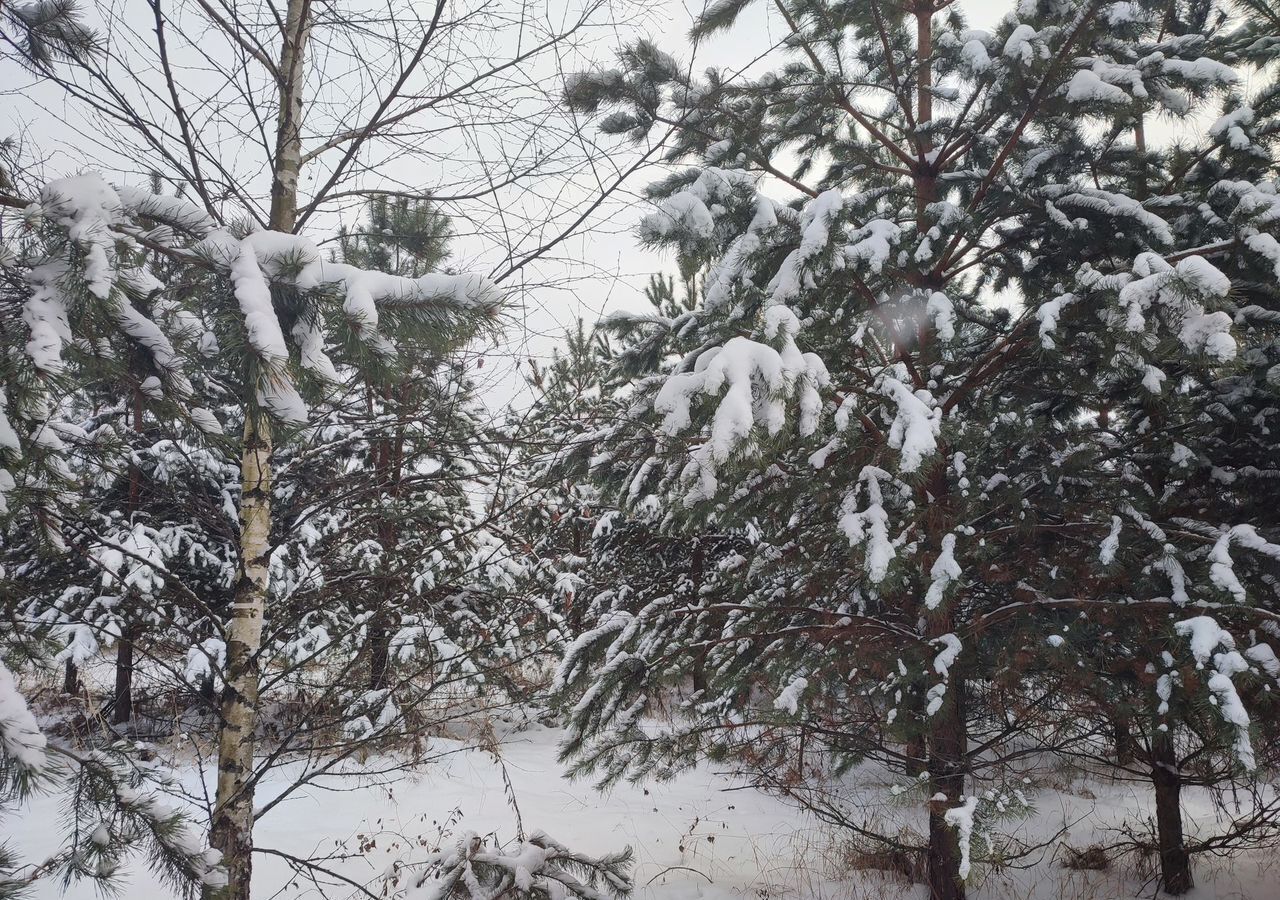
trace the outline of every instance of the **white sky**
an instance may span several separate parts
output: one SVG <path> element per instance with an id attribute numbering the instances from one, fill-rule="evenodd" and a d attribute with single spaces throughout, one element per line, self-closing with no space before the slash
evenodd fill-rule
<path id="1" fill-rule="evenodd" d="M 559 253 L 577 264 L 548 263 L 531 269 L 535 280 L 555 280 L 561 284 L 520 293 L 522 302 L 498 346 L 483 348 L 484 368 L 476 373 L 484 381 L 486 400 L 498 411 L 520 393 L 521 381 L 515 369 L 530 357 L 546 359 L 578 316 L 591 323 L 610 311 L 623 308 L 642 309 L 646 304 L 642 292 L 651 272 L 672 269 L 671 261 L 637 247 L 630 233 L 647 208 L 636 192 L 660 173 L 652 169 L 640 173 L 617 202 L 607 205 L 585 231 L 562 246 Z M 99 165 L 111 176 L 136 182 L 139 162 L 104 163 L 104 148 L 87 145 L 66 122 L 74 116 L 50 86 L 35 88 L 13 63 L 0 62 L 0 108 L 0 135 L 26 132 L 47 156 L 46 171 L 52 177 Z M 695 14 L 704 7 L 703 0 L 669 0 L 648 6 L 642 16 L 658 44 L 698 70 L 708 67 L 739 68 L 768 51 L 783 34 L 783 27 L 771 3 L 754 3 L 736 26 L 693 49 L 685 37 Z M 495 248 L 488 234 L 465 235 L 456 242 L 455 257 L 460 264 L 485 270 Z M 990 27 L 1012 7 L 1012 0 L 959 0 L 973 27 Z M 599 32 L 588 52 L 597 59 L 608 60 L 618 42 L 637 32 Z M 623 142 L 600 138 L 610 148 L 614 167 L 634 153 Z M 148 12 L 141 0 L 99 0 L 124 6 L 142 32 L 148 24 L 135 19 L 134 4 L 144 13 Z M 570 8 L 571 0 L 544 0 L 543 12 L 554 15 Z M 1168 125 L 1154 129 L 1153 140 L 1173 135 Z M 317 231 L 335 228 L 337 219 L 322 223 Z M 403 180 L 423 179 L 422 172 L 415 172 Z"/>
<path id="2" fill-rule="evenodd" d="M 613 212 L 607 229 L 595 231 L 574 242 L 577 255 L 609 272 L 580 285 L 572 296 L 547 293 L 530 297 L 522 325 L 493 356 L 501 370 L 507 372 L 512 357 L 546 359 L 561 341 L 560 336 L 580 316 L 589 324 L 611 311 L 623 309 L 643 310 L 649 306 L 642 293 L 651 273 L 658 271 L 674 272 L 674 264 L 667 256 L 644 250 L 631 238 L 631 231 L 649 208 L 641 199 Z M 771 3 L 752 4 L 733 29 L 721 33 L 694 49 L 686 37 L 694 17 L 707 5 L 701 0 L 667 0 L 656 19 L 661 28 L 650 33 L 658 45 L 698 71 L 708 67 L 736 68 L 768 52 L 786 31 Z M 960 0 L 959 4 L 972 28 L 991 28 L 1013 5 L 1014 0 Z M 519 381 L 508 376 L 498 380 L 493 394 L 504 402 L 512 389 L 519 389 Z M 646 179 L 641 178 L 632 188 L 639 189 Z"/>

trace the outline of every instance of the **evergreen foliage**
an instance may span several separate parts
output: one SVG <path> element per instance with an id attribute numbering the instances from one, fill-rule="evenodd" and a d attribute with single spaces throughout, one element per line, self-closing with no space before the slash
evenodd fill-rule
<path id="1" fill-rule="evenodd" d="M 946 5 L 777 1 L 790 58 L 783 67 L 746 81 L 712 70 L 699 77 L 646 40 L 626 48 L 617 69 L 574 78 L 566 97 L 577 110 L 602 114 L 601 130 L 640 141 L 658 126 L 673 129 L 668 159 L 689 166 L 649 189 L 657 208 L 641 225 L 642 240 L 674 251 L 685 267 L 710 266 L 699 305 L 672 315 L 615 316 L 607 325 L 638 335 L 645 352 L 619 358 L 630 388 L 626 412 L 591 436 L 580 466 L 625 513 L 648 508 L 670 534 L 725 530 L 749 545 L 732 576 L 702 587 L 698 603 L 672 593 L 634 610 L 610 607 L 568 650 L 560 675 L 572 717 L 567 756 L 607 779 L 669 773 L 707 757 L 729 760 L 760 784 L 789 794 L 853 833 L 900 848 L 897 837 L 822 795 L 821 781 L 794 764 L 798 746 L 821 747 L 842 768 L 867 765 L 918 792 L 930 823 L 923 845 L 931 897 L 960 897 L 973 860 L 1001 852 L 981 823 L 1018 774 L 1027 747 L 1089 746 L 1104 723 L 1078 725 L 1079 676 L 1096 653 L 1135 653 L 1150 692 L 1167 647 L 1211 677 L 1183 682 L 1215 707 L 1240 773 L 1254 768 L 1242 689 L 1274 677 L 1227 634 L 1197 654 L 1195 637 L 1220 624 L 1263 644 L 1275 625 L 1273 514 L 1230 494 L 1272 467 L 1224 434 L 1240 426 L 1267 446 L 1275 273 L 1273 123 L 1250 104 L 1231 62 L 1261 46 L 1206 3 L 1020 2 L 991 33 L 972 30 Z M 1186 116 L 1219 111 L 1195 143 L 1154 149 L 1143 133 L 1150 116 Z M 703 681 L 666 728 L 641 727 L 666 691 L 695 677 Z M 745 2 L 709 7 L 694 35 L 729 27 Z"/>

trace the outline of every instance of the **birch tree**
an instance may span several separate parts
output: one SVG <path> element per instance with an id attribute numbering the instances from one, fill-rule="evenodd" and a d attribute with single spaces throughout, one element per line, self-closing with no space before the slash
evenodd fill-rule
<path id="1" fill-rule="evenodd" d="M 304 393 L 323 390 L 338 372 L 326 352 L 335 327 L 356 356 L 337 361 L 370 371 L 387 364 L 398 324 L 429 331 L 440 348 L 464 340 L 495 313 L 500 295 L 491 282 L 477 277 L 383 278 L 326 261 L 316 244 L 299 236 L 380 195 L 429 199 L 491 233 L 497 249 L 494 280 L 527 275 L 529 264 L 586 220 L 581 193 L 541 192 L 545 179 L 589 171 L 595 153 L 579 137 L 574 118 L 550 102 L 561 60 L 573 58 L 587 33 L 610 22 L 609 9 L 593 0 L 539 20 L 522 4 L 397 4 L 391 11 L 323 8 L 304 0 L 250 6 L 152 0 L 96 9 L 115 38 L 108 54 L 47 53 L 24 32 L 0 31 L 5 46 L 79 111 L 79 132 L 101 164 L 129 170 L 129 154 L 138 153 L 171 184 L 181 185 L 190 205 L 153 202 L 143 209 L 105 182 L 92 182 L 107 200 L 95 213 L 112 237 L 131 232 L 129 215 L 145 215 L 169 229 L 160 242 L 143 235 L 143 245 L 180 258 L 203 272 L 196 316 L 244 360 L 243 431 L 240 449 L 238 572 L 227 643 L 212 841 L 223 852 L 234 898 L 249 896 L 255 781 L 254 753 L 262 641 L 270 578 L 274 446 L 281 433 L 307 421 Z M 596 204 L 622 182 L 614 177 L 602 180 Z M 23 22 L 36 14 L 32 5 L 13 14 Z"/>

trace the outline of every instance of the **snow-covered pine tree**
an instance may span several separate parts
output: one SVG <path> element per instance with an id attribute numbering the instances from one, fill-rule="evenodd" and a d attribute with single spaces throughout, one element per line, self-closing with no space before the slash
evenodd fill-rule
<path id="1" fill-rule="evenodd" d="M 4 658 L 0 660 L 0 816 L 9 816 L 32 796 L 54 791 L 64 798 L 64 821 L 67 837 L 60 849 L 45 859 L 23 860 L 12 847 L 0 844 L 0 898 L 11 900 L 25 896 L 35 882 L 56 878 L 65 887 L 87 881 L 104 890 L 119 889 L 128 870 L 125 864 L 133 854 L 142 854 L 148 866 L 182 897 L 192 897 L 204 889 L 218 890 L 226 881 L 218 851 L 206 849 L 188 818 L 164 800 L 161 791 L 171 787 L 168 774 L 155 765 L 141 762 L 129 744 L 106 745 L 89 751 L 76 748 L 43 733 Z M 11 646 L 0 646 L 0 651 L 8 658 Z"/>
<path id="2" fill-rule="evenodd" d="M 288 766 L 289 775 L 273 806 L 349 759 L 387 751 L 409 766 L 438 729 L 482 711 L 495 711 L 514 701 L 505 689 L 520 662 L 530 617 L 511 594 L 520 565 L 495 534 L 490 484 L 495 477 L 497 439 L 467 371 L 468 356 L 435 345 L 418 346 L 406 335 L 395 358 L 357 374 L 339 365 L 340 381 L 317 401 L 310 424 L 278 444 L 272 536 L 270 616 L 264 632 L 262 657 L 273 676 L 259 703 L 274 710 L 269 733 L 270 752 L 255 762 L 257 780 L 278 766 Z M 389 264 L 401 278 L 424 277 L 445 258 L 448 231 L 438 213 L 406 204 L 375 208 L 366 226 L 343 234 L 333 258 L 345 265 Z"/>
<path id="3" fill-rule="evenodd" d="M 420 347 L 401 354 L 402 363 L 366 385 L 357 402 L 339 410 L 339 415 L 361 431 L 359 475 L 373 489 L 354 493 L 347 514 L 360 530 L 345 537 L 358 545 L 353 563 L 370 577 L 367 585 L 352 581 L 353 598 L 363 595 L 370 691 L 387 690 L 394 653 L 404 662 L 423 652 L 446 671 L 469 668 L 477 674 L 516 652 L 509 642 L 521 617 L 508 595 L 516 562 L 485 520 L 494 509 L 487 501 L 499 467 L 498 438 L 467 369 L 474 361 L 459 353 L 441 353 L 439 347 Z M 343 235 L 340 245 L 341 258 L 350 263 L 415 278 L 440 270 L 448 258 L 451 228 L 447 219 L 427 200 L 401 199 L 373 201 L 367 222 L 356 232 Z"/>
<path id="4" fill-rule="evenodd" d="M 671 535 L 654 528 L 650 510 L 633 510 L 625 516 L 584 472 L 595 450 L 592 435 L 624 409 L 627 402 L 617 394 L 616 369 L 659 349 L 629 313 L 613 339 L 602 329 L 588 331 L 581 320 L 563 336 L 564 353 L 557 347 L 545 368 L 531 360 L 526 380 L 535 397 L 534 405 L 513 426 L 521 452 L 522 478 L 531 493 L 524 504 L 521 524 L 530 553 L 531 589 L 561 618 L 570 637 L 594 628 L 602 615 L 615 608 L 645 606 L 653 596 L 678 592 L 696 597 L 735 542 L 732 537 L 716 533 Z M 644 293 L 656 316 L 671 318 L 696 306 L 698 271 L 685 269 L 680 272 L 680 291 L 673 276 L 652 275 Z"/>
<path id="5" fill-rule="evenodd" d="M 306 239 L 275 230 L 236 235 L 180 199 L 107 184 L 100 176 L 89 174 L 48 184 L 25 215 L 47 232 L 40 248 L 44 261 L 26 268 L 30 289 L 21 310 L 30 334 L 22 364 L 42 373 L 64 375 L 63 352 L 106 354 L 103 337 L 115 334 L 151 352 L 159 372 L 157 391 L 180 404 L 193 393 L 174 344 L 161 326 L 162 317 L 148 318 L 133 300 L 140 294 L 153 306 L 199 297 L 198 319 L 241 374 L 239 380 L 246 430 L 239 497 L 241 573 L 228 631 L 220 803 L 222 814 L 235 820 L 236 853 L 227 853 L 233 864 L 247 866 L 245 826 L 251 811 L 251 758 L 262 619 L 269 562 L 270 498 L 266 434 L 270 421 L 294 428 L 306 422 L 307 410 L 296 380 L 324 383 L 339 380 L 325 345 L 342 351 L 353 372 L 395 353 L 390 334 L 441 348 L 492 314 L 500 298 L 487 281 L 466 276 L 430 275 L 415 279 L 368 271 L 328 260 Z M 131 265 L 131 254 L 140 243 L 182 264 L 181 275 L 167 284 Z M 35 436 L 45 434 L 46 457 L 57 461 L 65 451 L 59 432 L 81 432 L 61 419 L 54 427 L 32 415 Z M 209 430 L 220 430 L 216 418 L 201 406 L 187 410 L 191 419 Z M 237 883 L 243 891 L 247 868 L 240 868 Z M 55 472 L 64 479 L 71 474 L 64 462 Z M 31 408 L 47 417 L 48 404 Z"/>
<path id="6" fill-rule="evenodd" d="M 1006 786 L 1024 740 L 1069 737 L 1063 685 L 1047 632 L 1062 619 L 1122 609 L 1136 621 L 1195 619 L 1171 598 L 1130 592 L 1104 572 L 1123 515 L 1155 543 L 1153 525 L 1170 538 L 1127 564 L 1175 574 L 1177 599 L 1230 604 L 1241 618 L 1266 619 L 1265 602 L 1244 587 L 1232 596 L 1226 552 L 1236 540 L 1239 572 L 1264 581 L 1272 546 L 1245 522 L 1210 536 L 1141 514 L 1128 464 L 1143 449 L 1098 423 L 1121 391 L 1136 403 L 1169 404 L 1185 379 L 1217 380 L 1238 360 L 1232 278 L 1251 279 L 1272 264 L 1274 172 L 1237 186 L 1181 177 L 1203 161 L 1146 139 L 1143 121 L 1161 114 L 1189 118 L 1226 104 L 1209 135 L 1231 134 L 1242 81 L 1210 36 L 1169 29 L 1170 3 L 1021 0 L 991 33 L 969 29 L 949 3 L 773 1 L 769 7 L 787 33 L 785 66 L 750 80 L 711 70 L 699 77 L 646 41 L 627 48 L 617 70 L 585 74 L 570 84 L 568 101 L 583 111 L 607 111 L 602 130 L 642 140 L 656 128 L 670 131 L 670 159 L 694 164 L 651 189 L 658 208 L 641 226 L 641 238 L 711 267 L 699 308 L 675 317 L 638 318 L 656 350 L 634 367 L 629 415 L 594 435 L 592 470 L 624 509 L 657 504 L 669 529 L 737 528 L 753 540 L 732 596 L 715 600 L 712 611 L 666 597 L 637 612 L 620 610 L 571 646 L 560 673 L 574 704 L 568 753 L 607 778 L 665 772 L 708 756 L 725 759 L 867 839 L 899 840 L 778 773 L 804 737 L 843 764 L 873 761 L 919 792 L 928 822 L 922 844 L 931 898 L 957 898 L 983 846 L 984 823 L 1018 800 Z M 666 686 L 687 677 L 705 653 L 707 687 L 667 730 L 638 727 Z M 695 37 L 729 27 L 751 0 L 714 3 L 694 26 Z"/>
<path id="7" fill-rule="evenodd" d="M 115 646 L 115 681 L 108 714 L 112 724 L 127 724 L 134 716 L 134 668 L 142 658 L 163 666 L 147 645 L 176 641 L 179 646 L 193 646 L 209 635 L 213 616 L 224 616 L 234 572 L 234 503 L 228 495 L 235 476 L 224 441 L 210 443 L 201 428 L 220 436 L 216 418 L 202 412 L 203 424 L 186 419 L 160 389 L 159 373 L 150 355 L 130 344 L 113 348 L 109 364 L 79 375 L 66 405 L 91 441 L 72 463 L 80 488 L 76 523 L 64 523 L 62 534 L 81 570 L 75 577 L 39 578 L 28 567 L 26 580 L 53 594 L 26 608 L 32 623 L 51 624 L 63 632 L 67 665 L 76 665 L 100 646 Z M 184 357 L 199 356 L 204 330 L 198 319 L 171 299 L 158 296 L 135 300 L 141 314 L 155 318 Z M 141 247 L 135 255 L 138 268 L 162 284 L 180 276 L 181 264 Z M 206 366 L 193 378 L 201 397 L 218 396 Z M 156 175 L 150 190 L 163 197 L 163 184 Z M 60 567 L 64 561 L 46 557 L 46 563 Z"/>
<path id="8" fill-rule="evenodd" d="M 614 350 L 603 334 L 588 329 L 580 318 L 563 336 L 563 350 L 557 346 L 545 366 L 531 357 L 523 376 L 534 401 L 527 411 L 512 415 L 507 425 L 518 454 L 518 479 L 526 495 L 518 498 L 516 528 L 528 559 L 526 587 L 556 619 L 563 633 L 576 634 L 584 624 L 583 602 L 588 598 L 579 592 L 591 563 L 592 540 L 601 516 L 611 516 L 611 510 L 602 507 L 598 489 L 586 479 L 578 477 L 563 463 L 584 449 L 583 440 L 605 421 L 610 407 L 610 390 L 605 378 Z"/>
<path id="9" fill-rule="evenodd" d="M 80 454 L 99 461 L 111 445 L 78 419 L 73 389 L 80 379 L 109 378 L 120 371 L 122 354 L 134 354 L 156 369 L 155 388 L 168 392 L 178 410 L 188 416 L 190 387 L 177 368 L 174 348 L 160 323 L 173 325 L 172 310 L 146 308 L 148 279 L 132 258 L 115 259 L 120 268 L 105 273 L 111 251 L 94 228 L 80 229 L 84 182 L 47 184 L 22 218 L 11 215 L 15 194 L 0 196 L 0 558 L 0 809 L 5 816 L 36 792 L 55 792 L 64 797 L 66 842 L 47 859 L 21 860 L 10 847 L 0 848 L 0 897 L 20 897 L 39 879 L 56 878 L 69 885 L 86 879 L 113 888 L 125 873 L 128 856 L 140 851 L 148 864 L 184 896 L 225 883 L 217 852 L 206 849 L 187 818 L 160 799 L 169 777 L 157 766 L 142 761 L 132 744 L 110 741 L 88 750 L 43 732 L 18 685 L 20 675 L 50 665 L 47 643 L 31 630 L 27 606 L 44 586 L 41 552 L 66 546 L 63 525 L 79 520 L 81 494 L 76 491 Z M 7 157 L 0 162 L 0 181 L 6 191 L 29 187 L 20 167 Z M 64 556 L 53 568 L 61 577 L 73 568 Z M 67 17 L 50 8 L 48 22 Z"/>
<path id="10" fill-rule="evenodd" d="M 1136 156 L 1132 195 L 1144 199 L 1162 194 L 1163 215 L 1174 223 L 1180 246 L 1199 247 L 1231 283 L 1223 308 L 1231 317 L 1238 347 L 1230 366 L 1181 364 L 1147 374 L 1170 385 L 1164 391 L 1120 377 L 1101 381 L 1091 402 L 1099 429 L 1114 446 L 1108 462 L 1122 472 L 1112 528 L 1095 564 L 1091 554 L 1081 554 L 1080 585 L 1119 602 L 1102 605 L 1087 619 L 1064 615 L 1052 640 L 1061 650 L 1061 670 L 1068 681 L 1079 683 L 1116 733 L 1116 745 L 1088 751 L 1125 777 L 1145 777 L 1153 784 L 1162 889 L 1179 894 L 1193 887 L 1191 860 L 1196 853 L 1249 845 L 1276 833 L 1280 810 L 1264 789 L 1275 743 L 1276 643 L 1280 596 L 1275 586 L 1280 521 L 1274 503 L 1275 418 L 1280 408 L 1276 376 L 1280 294 L 1276 286 L 1276 256 L 1266 221 L 1275 209 L 1277 74 L 1280 26 L 1274 11 L 1243 2 L 1218 9 L 1204 3 L 1173 7 L 1163 26 L 1172 37 L 1213 42 L 1211 54 L 1250 73 L 1251 93 L 1230 96 L 1205 132 L 1167 155 L 1144 154 L 1141 115 L 1131 125 Z M 1185 840 L 1180 799 L 1181 788 L 1194 785 L 1250 796 L 1218 828 Z M 1208 565 L 1208 585 L 1187 574 Z M 1124 288 L 1138 298 L 1141 285 Z"/>

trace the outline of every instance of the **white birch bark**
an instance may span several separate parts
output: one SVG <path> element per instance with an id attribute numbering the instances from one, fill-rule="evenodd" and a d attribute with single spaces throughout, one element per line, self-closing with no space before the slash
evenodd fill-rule
<path id="1" fill-rule="evenodd" d="M 226 900 L 249 900 L 252 869 L 254 810 L 254 753 L 261 668 L 260 653 L 269 586 L 270 535 L 272 516 L 272 444 L 269 423 L 263 414 L 252 412 L 256 399 L 256 385 L 253 396 L 245 397 L 246 417 L 241 469 L 240 570 L 228 633 L 226 683 L 221 708 L 222 721 L 219 739 L 217 787 L 210 842 L 222 852 L 229 885 L 218 895 Z M 293 232 L 296 222 L 298 206 L 298 178 L 301 165 L 301 128 L 306 47 L 311 25 L 310 0 L 289 0 L 281 46 L 275 164 L 271 192 L 270 226 L 274 231 Z"/>

